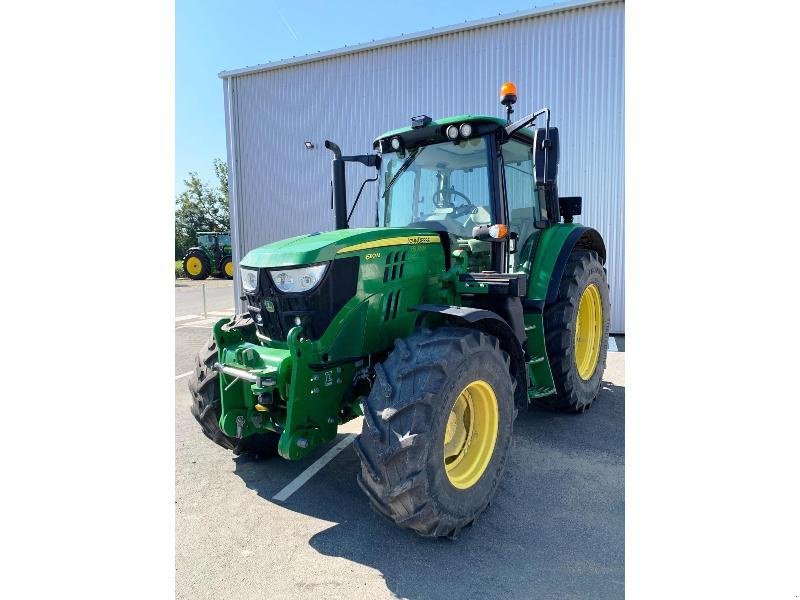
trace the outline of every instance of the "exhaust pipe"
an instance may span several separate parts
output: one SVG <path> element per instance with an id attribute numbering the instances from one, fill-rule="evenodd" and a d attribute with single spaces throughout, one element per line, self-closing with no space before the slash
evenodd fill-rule
<path id="1" fill-rule="evenodd" d="M 341 151 L 338 145 L 326 139 L 323 145 L 335 155 L 331 163 L 332 201 L 335 214 L 336 229 L 348 229 L 347 214 L 346 185 L 345 172 L 345 161 L 342 157 Z"/>
<path id="2" fill-rule="evenodd" d="M 380 169 L 381 159 L 378 154 L 366 155 L 342 156 L 339 146 L 330 140 L 325 140 L 324 146 L 333 153 L 331 182 L 332 186 L 332 207 L 335 211 L 336 229 L 348 229 L 348 223 L 346 191 L 345 162 L 357 162 L 369 167 Z M 354 203 L 354 209 L 364 188 L 363 183 Z M 377 177 L 366 181 L 375 181 Z"/>

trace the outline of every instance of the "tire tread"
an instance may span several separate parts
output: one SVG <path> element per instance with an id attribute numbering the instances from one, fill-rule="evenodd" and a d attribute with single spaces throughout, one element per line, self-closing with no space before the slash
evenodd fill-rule
<path id="1" fill-rule="evenodd" d="M 427 451 L 433 441 L 431 437 L 431 420 L 438 401 L 437 391 L 447 379 L 450 368 L 474 353 L 491 349 L 496 358 L 498 369 L 508 371 L 509 359 L 495 338 L 477 330 L 446 326 L 432 331 L 421 329 L 404 339 L 395 341 L 394 349 L 383 363 L 376 365 L 376 380 L 368 399 L 363 402 L 364 422 L 362 433 L 353 443 L 362 467 L 357 479 L 375 512 L 399 526 L 427 537 L 455 536 L 489 505 L 487 500 L 474 515 L 450 514 L 433 498 L 426 472 Z M 513 403 L 513 391 L 509 376 L 507 392 Z M 495 477 L 499 480 L 506 458 L 506 454 Z"/>
<path id="2" fill-rule="evenodd" d="M 598 270 L 603 272 L 601 298 L 607 298 L 607 284 L 605 280 L 605 271 L 595 251 L 579 249 L 574 251 L 569 257 L 562 276 L 556 300 L 546 307 L 544 314 L 545 341 L 556 390 L 556 394 L 537 399 L 537 404 L 551 410 L 581 413 L 589 409 L 596 397 L 606 362 L 608 339 L 608 308 L 606 300 L 603 307 L 603 334 L 597 368 L 601 374 L 593 391 L 588 391 L 576 380 L 577 372 L 574 364 L 574 337 L 573 322 L 583 288 L 578 282 L 584 281 L 587 271 Z"/>

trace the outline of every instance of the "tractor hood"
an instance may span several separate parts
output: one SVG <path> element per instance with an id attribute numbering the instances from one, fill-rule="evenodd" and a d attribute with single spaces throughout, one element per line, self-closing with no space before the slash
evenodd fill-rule
<path id="1" fill-rule="evenodd" d="M 412 228 L 352 228 L 302 235 L 271 243 L 251 250 L 240 262 L 242 266 L 256 268 L 272 268 L 312 264 L 332 260 L 337 256 L 386 246 L 424 244 L 441 242 L 438 234 L 431 230 Z"/>

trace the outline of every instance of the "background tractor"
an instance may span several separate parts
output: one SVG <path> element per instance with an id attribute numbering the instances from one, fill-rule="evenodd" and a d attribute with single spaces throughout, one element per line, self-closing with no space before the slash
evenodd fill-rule
<path id="1" fill-rule="evenodd" d="M 183 270 L 187 277 L 194 280 L 206 279 L 210 274 L 219 274 L 228 279 L 233 278 L 234 268 L 232 258 L 231 238 L 229 233 L 203 232 L 197 232 L 197 239 L 198 245 L 189 249 L 183 260 Z"/>
<path id="2" fill-rule="evenodd" d="M 516 91 L 510 82 L 500 90 L 507 118 L 465 115 L 433 120 L 425 115 L 412 118 L 410 126 L 385 133 L 374 140 L 375 155 L 343 156 L 336 143 L 324 143 L 332 153 L 332 183 L 336 230 L 290 238 L 251 250 L 239 264 L 247 313 L 216 322 L 211 340 L 199 353 L 189 386 L 193 396 L 192 411 L 208 438 L 238 454 L 245 452 L 297 459 L 335 438 L 338 425 L 363 414 L 363 429 L 353 444 L 362 466 L 357 480 L 375 512 L 424 536 L 455 536 L 487 507 L 498 486 L 509 455 L 515 416 L 535 402 L 551 409 L 579 413 L 587 410 L 598 395 L 606 360 L 610 311 L 605 267 L 606 249 L 598 231 L 572 222 L 581 211 L 581 198 L 558 196 L 559 135 L 546 108 L 511 123 Z M 379 185 L 374 228 L 349 228 L 344 165 L 353 161 L 378 169 Z M 542 116 L 544 127 L 528 128 Z"/>

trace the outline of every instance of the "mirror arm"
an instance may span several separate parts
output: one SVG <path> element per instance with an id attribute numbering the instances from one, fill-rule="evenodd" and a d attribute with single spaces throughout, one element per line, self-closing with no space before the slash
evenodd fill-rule
<path id="1" fill-rule="evenodd" d="M 548 166 L 549 150 L 551 146 L 549 137 L 550 121 L 550 111 L 549 107 L 544 107 L 505 127 L 505 133 L 507 137 L 510 137 L 519 130 L 531 124 L 540 116 L 544 114 L 546 118 L 545 123 L 545 138 L 543 141 L 543 145 L 546 150 L 544 161 L 544 168 L 545 178 L 548 171 Z"/>
<path id="2" fill-rule="evenodd" d="M 363 191 L 365 186 L 368 182 L 372 182 L 377 181 L 379 175 L 375 174 L 377 175 L 373 178 L 368 178 L 363 181 L 360 188 L 355 200 L 350 211 L 348 215 L 347 220 L 348 225 L 351 218 L 355 209 L 359 199 Z"/>
<path id="3" fill-rule="evenodd" d="M 520 129 L 529 125 L 544 113 L 546 116 L 546 129 L 549 130 L 550 120 L 550 110 L 548 107 L 544 107 L 535 112 L 524 117 L 505 127 L 506 136 L 510 137 Z M 547 134 L 545 139 L 548 139 Z"/>
<path id="4" fill-rule="evenodd" d="M 373 167 L 379 170 L 381 162 L 381 156 L 377 154 L 370 154 L 367 155 L 342 156 L 341 159 L 346 162 L 358 162 L 368 167 Z"/>

